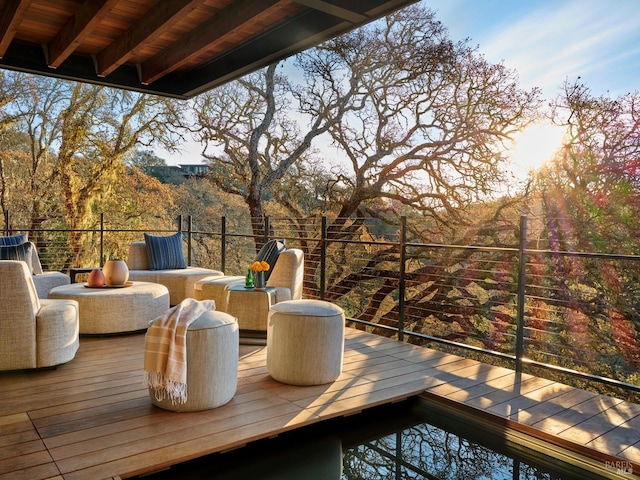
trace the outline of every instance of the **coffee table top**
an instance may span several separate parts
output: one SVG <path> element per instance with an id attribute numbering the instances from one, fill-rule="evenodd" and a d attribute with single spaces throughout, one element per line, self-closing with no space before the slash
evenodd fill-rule
<path id="1" fill-rule="evenodd" d="M 131 281 L 122 286 L 104 287 L 89 287 L 84 283 L 74 283 L 55 287 L 50 291 L 50 295 L 79 296 L 119 296 L 151 293 L 156 292 L 160 294 L 168 293 L 167 288 L 163 285 L 151 282 Z"/>
<path id="2" fill-rule="evenodd" d="M 256 288 L 254 287 L 248 288 L 243 285 L 234 285 L 229 288 L 230 291 L 234 291 L 239 292 L 237 291 L 252 292 L 266 292 L 268 293 L 276 291 L 276 287 L 269 287 L 269 286 L 261 288 Z"/>

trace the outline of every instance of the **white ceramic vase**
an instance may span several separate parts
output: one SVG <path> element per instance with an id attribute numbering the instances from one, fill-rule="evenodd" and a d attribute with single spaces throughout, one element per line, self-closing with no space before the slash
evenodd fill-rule
<path id="1" fill-rule="evenodd" d="M 129 275 L 129 270 L 125 260 L 111 259 L 105 263 L 102 269 L 105 279 L 105 284 L 108 286 L 117 286 L 125 284 L 127 282 Z"/>

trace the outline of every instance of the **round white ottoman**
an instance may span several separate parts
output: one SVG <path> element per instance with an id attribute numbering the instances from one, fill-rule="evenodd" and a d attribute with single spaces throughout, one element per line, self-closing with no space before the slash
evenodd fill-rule
<path id="1" fill-rule="evenodd" d="M 275 380 L 292 385 L 316 385 L 328 383 L 337 379 L 342 371 L 344 344 L 345 315 L 341 308 L 331 303 L 319 300 L 291 300 L 278 303 L 271 307 L 267 329 L 267 366 L 269 373 Z"/>
<path id="2" fill-rule="evenodd" d="M 109 334 L 135 332 L 146 330 L 150 321 L 166 313 L 170 306 L 170 298 L 168 289 L 164 286 L 156 283 L 135 281 L 137 282 L 126 282 L 128 286 L 119 288 L 87 288 L 83 283 L 75 283 L 55 287 L 49 291 L 49 299 L 66 299 L 77 300 L 79 307 L 79 334 Z"/>
<path id="3" fill-rule="evenodd" d="M 187 357 L 187 402 L 180 404 L 173 404 L 169 398 L 158 400 L 153 390 L 149 388 L 149 394 L 153 404 L 164 409 L 179 412 L 186 412 L 204 410 L 221 406 L 230 401 L 235 394 L 237 387 L 239 351 L 239 331 L 236 319 L 227 313 L 216 311 L 208 311 L 188 326 L 186 343 Z"/>

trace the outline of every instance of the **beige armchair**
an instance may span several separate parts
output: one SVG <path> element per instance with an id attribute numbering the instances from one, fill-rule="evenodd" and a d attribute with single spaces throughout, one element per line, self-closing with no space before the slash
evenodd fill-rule
<path id="1" fill-rule="evenodd" d="M 28 268 L 33 274 L 33 280 L 39 298 L 46 299 L 50 290 L 55 287 L 62 285 L 66 285 L 70 283 L 70 277 L 62 272 L 56 271 L 43 271 L 42 265 L 34 242 L 29 242 L 26 235 L 15 235 L 17 236 L 0 237 L 0 260 L 15 260 L 24 261 Z"/>
<path id="2" fill-rule="evenodd" d="M 275 287 L 275 303 L 288 300 L 302 299 L 304 268 L 304 255 L 301 249 L 287 249 L 280 253 L 268 279 L 266 283 L 267 287 Z M 217 310 L 228 312 L 229 288 L 244 285 L 245 276 L 219 276 L 205 278 L 195 283 L 194 290 L 195 298 L 199 300 L 210 299 L 215 301 Z"/>
<path id="3" fill-rule="evenodd" d="M 2 260 L 0 264 L 0 308 L 2 312 L 0 319 L 0 370 L 13 370 L 49 367 L 68 362 L 74 358 L 79 346 L 79 327 L 78 302 L 71 300 L 62 300 L 42 299 L 38 297 L 32 274 L 24 261 Z"/>
<path id="4" fill-rule="evenodd" d="M 32 260 L 33 278 L 39 299 L 47 299 L 49 291 L 53 288 L 58 286 L 70 284 L 70 276 L 64 273 L 57 271 L 43 271 L 42 267 L 36 247 L 32 243 Z"/>

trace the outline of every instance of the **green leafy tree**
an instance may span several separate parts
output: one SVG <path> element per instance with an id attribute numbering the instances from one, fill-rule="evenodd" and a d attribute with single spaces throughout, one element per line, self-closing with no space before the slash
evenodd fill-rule
<path id="1" fill-rule="evenodd" d="M 3 110 L 13 116 L 17 137 L 21 142 L 20 176 L 29 187 L 31 203 L 26 224 L 34 230 L 48 217 L 59 217 L 54 213 L 63 212 L 64 226 L 71 230 L 68 240 L 70 252 L 69 263 L 79 264 L 81 230 L 96 220 L 91 217 L 96 201 L 110 194 L 124 172 L 125 161 L 136 149 L 160 143 L 167 149 L 172 149 L 181 138 L 172 126 L 173 119 L 179 116 L 181 104 L 169 99 L 49 78 L 16 73 L 10 73 L 15 89 L 15 94 Z"/>
<path id="2" fill-rule="evenodd" d="M 91 205 L 97 195 L 107 194 L 122 173 L 126 158 L 140 145 L 147 145 L 155 141 L 164 141 L 171 145 L 171 132 L 166 118 L 171 109 L 170 100 L 157 97 L 116 90 L 110 90 L 94 85 L 72 84 L 60 116 L 61 130 L 56 167 L 61 187 L 67 221 L 71 229 L 70 244 L 74 257 L 79 251 L 78 234 L 72 232 L 84 228 Z"/>

